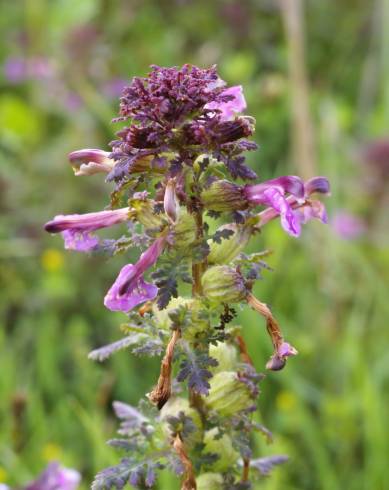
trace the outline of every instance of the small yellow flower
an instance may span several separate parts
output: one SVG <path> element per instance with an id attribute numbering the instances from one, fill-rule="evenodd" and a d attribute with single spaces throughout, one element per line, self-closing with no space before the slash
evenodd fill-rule
<path id="1" fill-rule="evenodd" d="M 8 477 L 8 473 L 7 472 L 4 468 L 0 466 L 0 483 L 5 483 Z"/>
<path id="2" fill-rule="evenodd" d="M 43 253 L 41 257 L 41 263 L 43 268 L 47 271 L 51 272 L 55 272 L 61 270 L 63 266 L 64 262 L 64 258 L 63 253 L 56 249 L 48 248 Z"/>
<path id="3" fill-rule="evenodd" d="M 296 395 L 292 392 L 290 391 L 281 391 L 278 395 L 276 401 L 277 406 L 281 411 L 285 411 L 286 412 L 291 411 L 296 407 L 297 403 L 297 399 Z"/>
<path id="4" fill-rule="evenodd" d="M 49 461 L 56 460 L 60 460 L 62 455 L 62 451 L 61 447 L 54 443 L 48 443 L 43 447 L 42 452 L 42 456 L 44 460 Z"/>

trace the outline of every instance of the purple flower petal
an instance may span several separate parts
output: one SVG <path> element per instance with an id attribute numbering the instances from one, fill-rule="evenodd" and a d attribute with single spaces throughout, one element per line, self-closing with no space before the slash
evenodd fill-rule
<path id="1" fill-rule="evenodd" d="M 52 462 L 47 466 L 46 470 L 42 473 L 38 479 L 26 486 L 25 490 L 75 490 L 78 488 L 81 478 L 80 474 L 75 470 L 62 467 L 57 462 Z"/>
<path id="2" fill-rule="evenodd" d="M 99 243 L 99 239 L 95 236 L 88 232 L 77 231 L 73 230 L 66 230 L 61 233 L 64 240 L 64 248 L 68 250 L 74 250 L 82 252 L 86 252 L 91 250 L 96 247 Z"/>
<path id="3" fill-rule="evenodd" d="M 127 312 L 139 304 L 149 300 L 153 300 L 156 296 L 158 292 L 158 287 L 152 284 L 145 282 L 142 277 L 135 278 L 131 285 L 131 289 L 127 290 L 125 294 L 121 294 L 120 290 L 125 282 L 129 280 L 129 278 L 134 277 L 136 272 L 136 266 L 129 264 L 122 268 L 116 280 L 104 298 L 104 305 L 109 309 L 113 311 L 120 311 Z"/>
<path id="4" fill-rule="evenodd" d="M 281 220 L 281 224 L 285 231 L 292 236 L 299 237 L 301 229 L 299 221 L 296 217 L 289 203 L 278 189 L 274 188 L 269 188 L 263 192 L 263 198 L 262 203 L 268 205 L 280 214 Z"/>
<path id="5" fill-rule="evenodd" d="M 313 193 L 315 193 L 315 192 L 324 194 L 329 195 L 330 193 L 330 185 L 328 179 L 324 177 L 314 177 L 306 182 L 304 186 L 305 188 L 305 196 L 308 197 Z"/>
<path id="6" fill-rule="evenodd" d="M 127 278 L 123 276 L 121 283 L 119 287 L 119 294 L 123 295 L 131 291 L 136 284 L 139 277 L 141 277 L 145 271 L 149 268 L 154 265 L 160 255 L 163 251 L 165 244 L 166 240 L 166 236 L 161 236 L 144 252 L 143 252 L 138 261 L 135 265 L 133 270 L 128 270 Z"/>
<path id="7" fill-rule="evenodd" d="M 223 96 L 230 96 L 234 98 L 226 102 L 212 102 L 206 105 L 206 108 L 211 110 L 216 109 L 221 111 L 221 120 L 228 120 L 233 119 L 236 114 L 242 112 L 246 109 L 247 105 L 243 94 L 243 90 L 242 86 L 234 86 L 225 90 L 220 94 Z"/>
<path id="8" fill-rule="evenodd" d="M 304 198 L 304 183 L 298 176 L 283 176 L 278 178 L 266 181 L 260 184 L 248 185 L 245 186 L 243 191 L 246 198 L 251 202 L 255 204 L 262 204 L 263 202 L 264 191 L 272 188 L 277 189 L 279 193 L 283 194 L 288 193 L 293 195 L 298 198 Z"/>
<path id="9" fill-rule="evenodd" d="M 319 219 L 322 223 L 327 224 L 328 220 L 326 211 L 325 207 L 323 203 L 317 200 L 309 200 L 304 204 L 296 209 L 294 212 L 296 219 L 300 224 L 304 224 L 313 219 Z"/>
<path id="10" fill-rule="evenodd" d="M 103 228 L 112 226 L 122 222 L 128 220 L 129 208 L 121 208 L 121 209 L 82 214 L 64 215 L 58 215 L 51 221 L 45 224 L 45 230 L 51 233 L 55 233 L 62 232 L 66 230 L 83 231 L 92 231 Z"/>
<path id="11" fill-rule="evenodd" d="M 282 342 L 282 344 L 277 348 L 277 352 L 280 357 L 283 358 L 296 355 L 298 354 L 298 351 L 291 345 L 287 342 Z"/>

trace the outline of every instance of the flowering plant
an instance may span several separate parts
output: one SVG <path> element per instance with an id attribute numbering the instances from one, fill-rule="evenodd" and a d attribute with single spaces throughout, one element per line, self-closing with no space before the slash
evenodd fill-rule
<path id="1" fill-rule="evenodd" d="M 106 180 L 115 184 L 108 209 L 84 215 L 57 216 L 45 225 L 48 232 L 62 234 L 66 248 L 82 251 L 98 251 L 113 255 L 125 253 L 132 248 L 141 249 L 139 260 L 122 268 L 103 301 L 108 309 L 125 313 L 128 319 L 123 328 L 124 339 L 90 352 L 90 358 L 102 361 L 123 347 L 138 355 L 162 356 L 159 378 L 152 390 L 136 409 L 118 401 L 113 408 L 121 422 L 119 437 L 109 443 L 128 452 L 118 465 L 101 471 L 93 483 L 92 489 L 123 488 L 127 483 L 140 488 L 153 487 L 159 469 L 167 467 L 182 477 L 182 489 L 249 489 L 252 480 L 285 460 L 284 456 L 254 459 L 250 445 L 250 434 L 254 431 L 269 432 L 252 420 L 262 375 L 256 372 L 247 350 L 242 329 L 233 323 L 236 316 L 234 304 L 247 304 L 264 318 L 273 349 L 265 368 L 276 371 L 284 367 L 288 358 L 297 354 L 297 350 L 285 340 L 278 323 L 269 307 L 253 295 L 252 288 L 265 266 L 263 251 L 246 255 L 243 250 L 252 236 L 260 232 L 267 223 L 279 217 L 283 229 L 293 237 L 299 236 L 302 224 L 313 218 L 327 222 L 324 205 L 312 197 L 313 193 L 329 194 L 329 182 L 323 177 L 316 177 L 306 182 L 295 176 L 284 176 L 257 184 L 255 172 L 245 164 L 244 152 L 256 150 L 256 144 L 246 139 L 254 133 L 255 119 L 242 114 L 246 105 L 241 86 L 227 88 L 214 67 L 206 69 L 185 65 L 181 68 L 162 68 L 154 66 L 146 78 L 135 78 L 123 92 L 118 120 L 126 123 L 112 143 L 112 152 L 88 149 L 70 153 L 70 161 L 77 175 L 106 174 Z M 101 240 L 94 232 L 120 223 L 127 224 L 126 235 L 117 240 Z"/>

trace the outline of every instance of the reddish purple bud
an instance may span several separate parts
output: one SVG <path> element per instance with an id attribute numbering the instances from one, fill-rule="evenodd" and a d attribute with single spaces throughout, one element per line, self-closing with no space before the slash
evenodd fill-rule
<path id="1" fill-rule="evenodd" d="M 233 86 L 223 91 L 220 95 L 223 96 L 231 96 L 231 100 L 224 102 L 212 102 L 206 105 L 204 108 L 212 110 L 216 109 L 221 111 L 221 120 L 228 120 L 233 119 L 236 114 L 242 112 L 246 109 L 247 105 L 243 94 L 243 90 L 242 86 Z"/>
<path id="2" fill-rule="evenodd" d="M 74 170 L 76 176 L 88 175 L 92 175 L 96 173 L 109 173 L 113 169 L 115 162 L 109 157 L 110 153 L 99 149 L 83 149 L 77 151 L 71 152 L 68 156 L 70 162 Z"/>
<path id="3" fill-rule="evenodd" d="M 166 186 L 164 197 L 164 209 L 166 214 L 172 223 L 176 223 L 177 219 L 179 215 L 180 209 L 179 203 L 176 192 L 176 179 L 169 179 Z"/>
<path id="4" fill-rule="evenodd" d="M 266 368 L 270 370 L 277 371 L 283 369 L 286 363 L 287 357 L 298 355 L 298 351 L 291 345 L 287 342 L 282 342 L 277 348 L 275 353 L 271 356 L 270 360 L 266 363 Z"/>

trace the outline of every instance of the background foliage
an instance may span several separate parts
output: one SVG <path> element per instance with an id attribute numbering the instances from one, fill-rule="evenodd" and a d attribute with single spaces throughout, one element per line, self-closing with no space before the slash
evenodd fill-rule
<path id="1" fill-rule="evenodd" d="M 277 2 L 269 0 L 82 0 L 26 0 L 0 3 L 0 27 L 2 31 L 0 89 L 0 316 L 0 480 L 12 485 L 23 484 L 39 472 L 48 460 L 56 459 L 83 472 L 84 488 L 88 488 L 92 475 L 118 457 L 105 443 L 116 427 L 110 404 L 116 398 L 133 404 L 156 380 L 158 366 L 121 352 L 103 366 L 87 360 L 89 350 L 120 336 L 118 327 L 124 316 L 106 311 L 101 300 L 123 263 L 63 252 L 61 237 L 46 236 L 41 225 L 56 214 L 100 210 L 108 203 L 107 188 L 99 176 L 75 179 L 65 157 L 68 152 L 82 147 L 106 147 L 116 128 L 109 121 L 115 116 L 123 80 L 146 73 L 150 64 L 175 65 L 187 62 L 206 66 L 217 62 L 222 77 L 231 84 L 243 84 L 250 113 L 258 119 L 256 137 L 261 149 L 249 161 L 263 179 L 282 174 L 299 172 L 299 160 L 291 157 L 294 124 L 290 107 L 291 85 L 287 56 L 292 39 L 286 34 Z M 389 255 L 384 233 L 385 179 L 362 159 L 365 142 L 387 136 L 389 117 L 389 66 L 388 1 L 346 0 L 342 2 L 319 2 L 305 1 L 306 68 L 310 87 L 309 97 L 315 138 L 315 174 L 329 176 L 334 191 L 327 201 L 332 225 L 325 227 L 310 223 L 299 241 L 291 239 L 273 222 L 252 246 L 252 250 L 275 249 L 268 262 L 275 271 L 267 272 L 256 292 L 261 299 L 271 304 L 287 336 L 301 351 L 282 373 L 269 373 L 262 385 L 259 420 L 276 434 L 274 444 L 267 446 L 260 436 L 255 444 L 262 455 L 288 453 L 291 461 L 257 486 L 264 489 L 389 489 L 387 419 L 389 372 L 387 349 L 389 338 L 384 318 L 388 318 L 387 286 Z M 246 308 L 239 314 L 257 370 L 262 369 L 271 351 L 262 320 Z M 344 240 L 333 222 L 342 208 L 362 220 L 363 232 L 356 239 Z M 166 475 L 159 488 L 176 488 Z"/>

